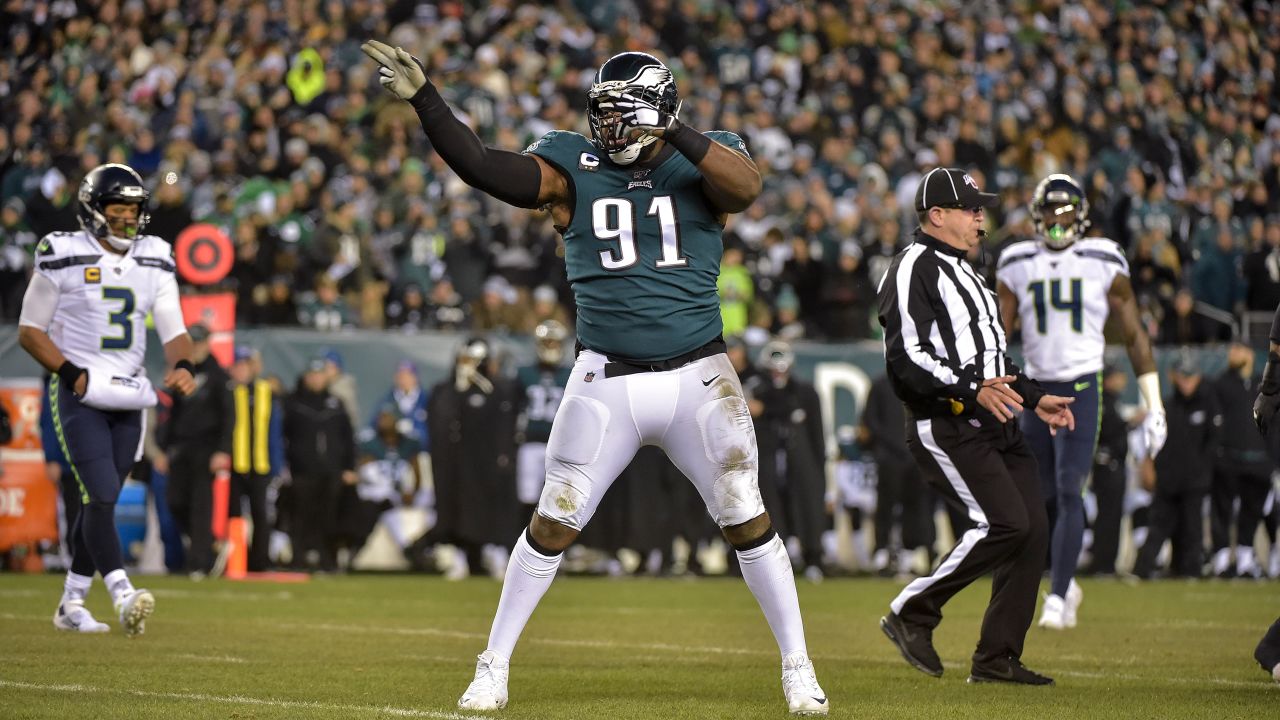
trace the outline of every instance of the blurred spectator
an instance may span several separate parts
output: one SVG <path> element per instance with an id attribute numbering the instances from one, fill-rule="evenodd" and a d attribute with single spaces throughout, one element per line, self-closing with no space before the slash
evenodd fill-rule
<path id="1" fill-rule="evenodd" d="M 1221 414 L 1220 439 L 1213 462 L 1212 485 L 1210 489 L 1211 572 L 1220 577 L 1262 578 L 1264 569 L 1254 552 L 1254 536 L 1266 509 L 1274 464 L 1268 455 L 1265 438 L 1255 431 L 1252 411 L 1254 399 L 1258 396 L 1260 383 L 1254 376 L 1254 350 L 1245 343 L 1235 341 L 1229 346 L 1226 370 L 1211 383 Z M 1234 543 L 1235 553 L 1230 552 Z"/>
<path id="2" fill-rule="evenodd" d="M 12 197 L 5 201 L 0 212 L 0 320 L 17 321 L 32 264 L 32 260 L 38 236 L 28 229 L 24 221 L 25 204 L 19 197 Z"/>
<path id="3" fill-rule="evenodd" d="M 288 524 L 292 548 L 292 567 L 333 572 L 338 569 L 336 553 L 336 527 L 339 495 L 343 486 L 355 485 L 355 437 L 347 411 L 341 400 L 329 392 L 326 362 L 322 357 L 310 361 L 299 378 L 294 392 L 286 400 L 284 435 L 287 461 L 290 471 L 289 513 Z"/>
<path id="4" fill-rule="evenodd" d="M 210 331 L 204 325 L 196 324 L 187 329 L 193 342 L 191 355 L 198 390 L 188 398 L 175 395 L 167 423 L 157 434 L 156 440 L 164 455 L 160 465 L 168 470 L 169 480 L 167 491 L 170 509 L 182 534 L 187 539 L 186 570 L 194 576 L 202 577 L 210 571 L 214 561 L 212 527 L 214 474 L 231 470 L 232 433 L 235 419 L 235 410 L 229 385 L 231 379 L 210 353 Z"/>
<path id="5" fill-rule="evenodd" d="M 916 553 L 922 550 L 930 558 L 935 538 L 932 512 L 936 502 L 934 493 L 917 473 L 906 444 L 906 418 L 902 403 L 896 399 L 887 375 L 881 375 L 871 384 L 858 432 L 863 445 L 868 448 L 876 469 L 875 542 L 873 565 L 881 574 L 890 575 L 912 572 Z"/>
<path id="6" fill-rule="evenodd" d="M 1247 289 L 1246 304 L 1249 311 L 1265 312 L 1272 311 L 1280 304 L 1280 215 L 1273 215 L 1264 223 L 1263 240 L 1259 245 L 1252 247 L 1250 252 L 1245 258 L 1243 268 L 1244 281 Z"/>
<path id="7" fill-rule="evenodd" d="M 360 414 L 358 399 L 357 381 L 353 375 L 346 372 L 342 355 L 335 348 L 327 348 L 320 353 L 319 358 L 323 361 L 326 386 L 328 392 L 341 401 L 346 411 L 352 427 L 358 427 Z"/>
<path id="8" fill-rule="evenodd" d="M 1178 290 L 1160 326 L 1159 344 L 1196 344 L 1208 342 L 1217 336 L 1217 324 L 1194 310 L 1195 299 L 1190 289 L 1183 288 Z"/>
<path id="9" fill-rule="evenodd" d="M 826 337 L 835 340 L 867 339 L 871 334 L 871 305 L 875 296 L 875 291 L 861 263 L 863 253 L 861 247 L 854 241 L 848 240 L 840 244 L 840 252 L 834 268 L 827 270 L 823 277 L 822 288 L 822 297 L 824 304 L 824 316 L 827 320 Z"/>
<path id="10" fill-rule="evenodd" d="M 1203 552 L 1203 501 L 1210 487 L 1213 460 L 1220 442 L 1221 410 L 1214 393 L 1202 380 L 1202 371 L 1196 358 L 1183 348 L 1171 371 L 1174 391 L 1165 401 L 1169 435 L 1167 442 L 1155 459 L 1156 481 L 1150 510 L 1147 535 L 1133 567 L 1133 574 L 1144 579 L 1153 578 L 1157 557 L 1166 540 L 1173 539 L 1173 557 L 1169 569 L 1170 576 L 1200 577 Z"/>
<path id="11" fill-rule="evenodd" d="M 498 360 L 489 342 L 477 336 L 467 339 L 457 352 L 453 375 L 431 388 L 428 410 L 429 433 L 432 439 L 431 466 L 436 495 L 437 524 L 413 545 L 412 555 L 419 558 L 427 548 L 443 542 L 458 546 L 462 556 L 455 562 L 449 576 L 457 580 L 487 565 L 492 577 L 501 578 L 505 568 L 505 558 L 499 563 L 491 549 L 505 547 L 524 519 L 519 516 L 515 490 L 517 391 L 513 383 L 502 376 Z"/>
<path id="12" fill-rule="evenodd" d="M 738 335 L 743 333 L 749 323 L 749 315 L 754 296 L 754 285 L 751 275 L 743 265 L 744 253 L 742 247 L 731 245 L 724 248 L 719 277 L 717 284 L 719 292 L 724 335 Z"/>
<path id="13" fill-rule="evenodd" d="M 426 499 L 418 458 L 424 449 L 417 440 L 400 433 L 401 417 L 394 405 L 381 405 L 369 429 L 361 432 L 358 448 L 358 482 L 344 486 L 339 499 L 337 533 L 348 552 L 347 569 L 358 554 L 379 522 L 385 527 L 400 550 L 404 551 L 410 545 L 396 508 L 419 504 L 419 498 Z"/>
<path id="14" fill-rule="evenodd" d="M 1108 576 L 1114 575 L 1120 547 L 1121 522 L 1124 515 L 1127 459 L 1129 454 L 1128 437 L 1130 426 L 1120 412 L 1121 396 L 1128 383 L 1128 373 L 1117 366 L 1104 367 L 1098 445 L 1089 486 L 1096 502 L 1096 511 L 1091 527 L 1092 531 L 1091 560 L 1086 573 Z"/>
<path id="15" fill-rule="evenodd" d="M 272 481 L 284 471 L 283 421 L 284 413 L 281 401 L 276 398 L 269 383 L 261 378 L 262 362 L 260 354 L 251 347 L 237 346 L 229 372 L 234 414 L 231 451 L 231 481 L 228 517 L 239 517 L 243 514 L 242 504 L 247 501 L 252 520 L 253 531 L 248 554 L 248 570 L 258 572 L 268 570 L 270 538 L 274 522 L 268 491 Z"/>
<path id="16" fill-rule="evenodd" d="M 424 59 L 430 72 L 448 76 L 447 95 L 486 141 L 510 147 L 554 129 L 585 131 L 583 79 L 627 43 L 639 43 L 666 59 L 679 76 L 686 114 L 700 127 L 720 127 L 743 134 L 763 173 L 764 193 L 729 229 L 742 241 L 760 299 L 776 314 L 777 241 L 763 241 L 766 230 L 804 237 L 823 265 L 834 266 L 842 240 L 859 239 L 872 284 L 884 270 L 879 256 L 902 239 L 883 229 L 902 220 L 895 188 L 909 187 L 924 158 L 977 172 L 1006 196 L 1005 209 L 1021 206 L 1029 179 L 1054 171 L 1070 172 L 1086 183 L 1096 231 L 1121 243 L 1135 262 L 1143 233 L 1158 233 L 1148 255 L 1176 286 L 1195 282 L 1199 299 L 1237 313 L 1237 288 L 1215 289 L 1225 267 L 1220 256 L 1195 269 L 1226 227 L 1241 252 L 1252 220 L 1280 212 L 1280 109 L 1275 102 L 1280 10 L 1275 4 L 1183 1 L 1099 7 L 1069 3 L 919 3 L 894 0 L 878 5 L 768 0 L 737 4 L 729 15 L 696 3 L 669 3 L 667 12 L 636 13 L 630 4 L 588 3 L 531 4 L 490 13 L 485 3 L 328 3 L 306 0 L 296 3 L 159 3 L 155 14 L 147 3 L 10 3 L 4 12 L 7 45 L 0 53 L 0 203 L 16 197 L 26 204 L 22 220 L 38 235 L 55 228 L 86 170 L 101 161 L 131 162 L 155 189 L 154 230 L 171 240 L 186 214 L 232 231 L 243 216 L 260 215 L 255 281 L 287 273 L 304 295 L 326 273 L 357 308 L 337 324 L 378 326 L 391 318 L 380 305 L 401 302 L 408 282 L 449 316 L 430 325 L 470 328 L 456 312 L 480 298 L 486 277 L 502 274 L 521 297 L 551 278 L 556 242 L 545 214 L 510 210 L 464 186 L 429 150 L 409 107 L 387 99 L 358 49 L 358 37 L 389 35 Z M 800 316 L 821 328 L 839 325 L 806 294 L 817 285 L 786 280 L 800 297 Z M 435 300 L 435 282 L 447 274 L 462 302 Z M 249 312 L 247 323 L 281 322 L 283 315 Z M 240 286 L 260 309 L 262 292 Z M 314 326 L 312 315 L 286 321 Z"/>
<path id="17" fill-rule="evenodd" d="M 298 320 L 303 326 L 322 331 L 334 331 L 354 326 L 354 317 L 345 299 L 339 294 L 337 282 L 326 275 L 317 280 L 313 299 L 302 304 L 298 310 Z"/>
<path id="18" fill-rule="evenodd" d="M 394 370 L 392 386 L 377 406 L 379 412 L 370 420 L 370 425 L 376 427 L 381 413 L 388 407 L 396 408 L 397 430 L 402 435 L 415 441 L 427 453 L 430 448 L 427 412 L 429 393 L 421 386 L 417 366 L 411 361 L 406 359 L 399 362 Z"/>
<path id="19" fill-rule="evenodd" d="M 789 548 L 799 546 L 793 554 L 810 580 L 819 580 L 823 577 L 821 536 L 826 525 L 824 506 L 825 479 L 824 475 L 825 443 L 818 393 L 813 385 L 793 375 L 794 353 L 787 342 L 773 341 L 761 350 L 759 364 L 761 374 L 744 387 L 744 394 L 758 403 L 759 411 L 754 420 L 759 447 L 759 469 L 761 493 L 775 528 L 787 540 Z"/>

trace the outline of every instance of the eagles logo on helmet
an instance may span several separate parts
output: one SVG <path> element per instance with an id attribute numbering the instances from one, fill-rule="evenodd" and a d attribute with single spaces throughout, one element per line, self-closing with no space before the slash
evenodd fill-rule
<path id="1" fill-rule="evenodd" d="M 128 250 L 137 236 L 142 233 L 149 220 L 149 214 L 145 208 L 150 195 L 137 172 L 123 164 L 110 163 L 96 167 L 86 175 L 79 188 L 78 197 L 77 217 L 82 228 L 91 235 L 121 252 Z M 124 236 L 115 234 L 105 213 L 107 204 L 134 203 L 140 208 L 136 221 L 126 221 L 122 226 Z"/>
<path id="2" fill-rule="evenodd" d="M 1088 219 L 1089 205 L 1081 186 L 1069 175 L 1056 173 L 1044 178 L 1034 190 L 1029 209 L 1031 213 L 1034 230 L 1050 248 L 1060 250 L 1069 246 L 1076 240 L 1082 238 L 1091 223 Z M 1047 222 L 1045 216 L 1052 211 L 1052 216 Z M 1070 212 L 1072 217 L 1065 217 Z"/>
<path id="3" fill-rule="evenodd" d="M 592 139 L 617 165 L 630 165 L 638 159 L 643 150 L 659 139 L 656 135 L 646 132 L 634 138 L 619 111 L 600 106 L 610 104 L 609 100 L 628 95 L 653 106 L 666 115 L 677 116 L 681 105 L 674 78 L 669 68 L 654 56 L 639 52 L 624 52 L 609 59 L 599 68 L 588 94 L 588 117 Z"/>

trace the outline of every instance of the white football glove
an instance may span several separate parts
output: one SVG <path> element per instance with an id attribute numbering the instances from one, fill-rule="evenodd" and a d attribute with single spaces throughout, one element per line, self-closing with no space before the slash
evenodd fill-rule
<path id="1" fill-rule="evenodd" d="M 622 123 L 628 128 L 658 134 L 671 130 L 676 122 L 675 116 L 660 109 L 653 103 L 623 91 L 599 103 L 599 107 L 606 112 L 616 110 L 621 114 Z"/>
<path id="2" fill-rule="evenodd" d="M 399 47 L 394 48 L 384 43 L 374 40 L 369 40 L 362 44 L 361 49 L 368 57 L 379 63 L 380 83 L 390 92 L 401 99 L 409 100 L 428 82 L 423 64 L 416 58 Z"/>
<path id="3" fill-rule="evenodd" d="M 1147 457 L 1154 458 L 1164 446 L 1168 436 L 1168 429 L 1165 413 L 1163 409 L 1148 411 L 1142 423 L 1142 431 L 1146 446 Z"/>

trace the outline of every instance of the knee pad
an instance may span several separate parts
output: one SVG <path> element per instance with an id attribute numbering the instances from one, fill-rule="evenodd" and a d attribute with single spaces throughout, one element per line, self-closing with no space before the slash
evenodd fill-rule
<path id="1" fill-rule="evenodd" d="M 697 421 L 706 457 L 716 468 L 711 490 L 714 506 L 709 509 L 720 528 L 743 523 L 759 515 L 764 510 L 758 486 L 758 454 L 754 429 L 746 402 L 741 396 L 733 395 L 706 403 L 697 410 Z"/>
<path id="2" fill-rule="evenodd" d="M 591 495 L 591 479 L 582 468 L 594 463 L 599 458 L 610 416 L 609 408 L 595 398 L 572 396 L 563 399 L 547 446 L 546 479 L 538 504 L 538 512 L 546 518 L 580 531 L 586 521 Z"/>
<path id="3" fill-rule="evenodd" d="M 588 465 L 595 462 L 599 455 L 610 416 L 609 408 L 594 398 L 579 396 L 570 396 L 563 399 L 547 444 L 548 466 L 554 460 L 573 465 Z"/>

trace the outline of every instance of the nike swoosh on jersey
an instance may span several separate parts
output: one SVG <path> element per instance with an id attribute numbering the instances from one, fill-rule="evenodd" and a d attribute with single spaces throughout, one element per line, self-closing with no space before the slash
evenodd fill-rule
<path id="1" fill-rule="evenodd" d="M 1083 382 L 1078 382 L 1074 384 L 1074 391 L 1079 392 L 1089 388 L 1091 383 L 1088 381 Z"/>
<path id="2" fill-rule="evenodd" d="M 718 373 L 717 375 L 709 379 L 701 382 L 705 387 L 709 386 L 709 385 L 721 376 Z"/>

